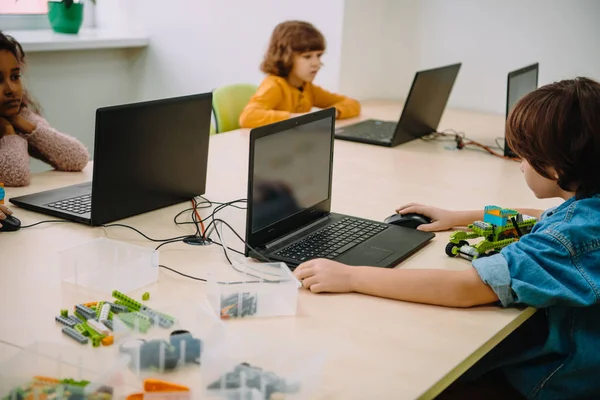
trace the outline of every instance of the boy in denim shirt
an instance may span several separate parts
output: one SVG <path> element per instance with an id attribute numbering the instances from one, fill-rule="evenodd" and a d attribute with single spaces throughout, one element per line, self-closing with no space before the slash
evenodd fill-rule
<path id="1" fill-rule="evenodd" d="M 560 206 L 542 213 L 538 210 L 517 210 L 540 218 L 531 233 L 503 249 L 499 254 L 474 260 L 472 269 L 462 271 L 442 270 L 386 269 L 366 267 L 351 267 L 328 260 L 311 260 L 299 266 L 294 273 L 304 286 L 314 292 L 356 292 L 408 301 L 456 307 L 467 307 L 499 302 L 502 306 L 527 305 L 542 309 L 476 365 L 441 398 L 469 398 L 473 396 L 493 398 L 565 399 L 572 398 L 600 398 L 600 248 L 600 84 L 584 77 L 546 85 L 527 95 L 518 102 L 507 121 L 507 142 L 522 159 L 521 169 L 528 186 L 538 198 L 561 198 L 565 200 Z M 421 213 L 434 221 L 417 229 L 432 231 L 465 225 L 483 218 L 483 211 L 456 212 L 411 203 L 398 209 L 399 213 Z"/>

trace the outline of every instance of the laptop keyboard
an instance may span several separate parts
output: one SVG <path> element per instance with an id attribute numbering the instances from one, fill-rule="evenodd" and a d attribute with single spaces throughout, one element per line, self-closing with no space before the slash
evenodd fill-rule
<path id="1" fill-rule="evenodd" d="M 396 127 L 396 123 L 385 123 L 386 122 L 373 124 L 361 124 L 353 127 L 349 127 L 340 132 L 341 135 L 379 141 L 390 142 L 394 135 Z"/>
<path id="2" fill-rule="evenodd" d="M 352 218 L 346 217 L 338 221 L 329 225 L 282 249 L 275 253 L 275 255 L 292 259 L 302 262 L 310 259 L 321 258 L 333 259 L 357 245 L 362 243 L 377 234 L 387 229 L 387 226 Z"/>
<path id="3" fill-rule="evenodd" d="M 48 207 L 55 209 L 72 213 L 77 214 L 85 214 L 91 212 L 91 193 L 80 196 L 47 204 Z"/>

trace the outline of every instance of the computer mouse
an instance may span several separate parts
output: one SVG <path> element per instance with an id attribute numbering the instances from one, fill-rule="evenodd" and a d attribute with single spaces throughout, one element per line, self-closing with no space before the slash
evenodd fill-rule
<path id="1" fill-rule="evenodd" d="M 8 215 L 5 219 L 1 220 L 0 219 L 0 223 L 2 226 L 0 228 L 0 232 L 11 232 L 19 230 L 21 226 L 21 221 L 12 215 Z"/>
<path id="2" fill-rule="evenodd" d="M 432 222 L 431 219 L 421 214 L 413 213 L 409 213 L 405 214 L 394 214 L 388 217 L 384 221 L 385 223 L 414 229 L 423 224 L 428 224 Z"/>

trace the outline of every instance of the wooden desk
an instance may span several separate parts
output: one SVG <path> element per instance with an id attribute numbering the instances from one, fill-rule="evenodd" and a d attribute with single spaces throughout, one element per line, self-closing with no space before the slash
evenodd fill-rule
<path id="1" fill-rule="evenodd" d="M 268 344 L 288 341 L 307 350 L 327 353 L 321 399 L 409 399 L 434 397 L 532 314 L 534 310 L 501 309 L 496 307 L 453 309 L 394 301 L 357 294 L 316 295 L 301 289 L 297 317 L 229 321 L 226 326 L 233 331 L 262 334 Z M 418 140 L 393 148 L 335 141 L 334 175 L 332 211 L 383 221 L 399 205 L 414 201 L 455 209 L 480 209 L 489 203 L 510 207 L 550 207 L 557 202 L 536 200 L 522 178 L 518 163 L 504 160 L 479 151 L 447 149 L 452 142 L 427 142 Z M 53 319 L 65 301 L 60 282 L 57 251 L 101 236 L 150 247 L 155 247 L 134 232 L 121 228 L 93 228 L 76 224 L 48 224 L 1 235 L 0 244 L 1 283 L 0 340 L 20 346 L 43 339 L 77 346 L 61 334 Z M 206 197 L 217 202 L 246 197 L 248 131 L 242 130 L 211 137 Z M 229 268 L 218 246 L 196 247 L 179 243 L 162 247 L 160 263 L 195 276 L 205 276 L 211 268 Z M 470 137 L 493 145 L 495 137 L 503 136 L 504 116 L 476 114 L 448 109 L 439 128 L 462 130 Z M 149 288 L 154 306 L 159 310 L 162 303 L 200 300 L 204 292 L 204 285 L 161 269 L 158 283 Z M 149 235 L 166 238 L 192 232 L 192 228 L 177 228 L 172 217 L 190 204 L 182 204 L 122 221 Z M 471 268 L 467 261 L 447 257 L 443 251 L 450 233 L 439 233 L 432 243 L 403 263 L 398 268 L 434 268 L 457 269 Z M 92 169 L 89 165 L 83 173 L 50 172 L 34 175 L 30 187 L 7 190 L 9 195 L 15 196 L 90 180 Z M 402 107 L 393 103 L 370 102 L 365 104 L 362 118 L 373 117 L 394 120 Z M 246 213 L 229 208 L 219 215 L 243 235 Z M 48 218 L 14 207 L 15 214 L 26 225 Z M 229 236 L 228 243 L 241 250 L 241 246 Z"/>

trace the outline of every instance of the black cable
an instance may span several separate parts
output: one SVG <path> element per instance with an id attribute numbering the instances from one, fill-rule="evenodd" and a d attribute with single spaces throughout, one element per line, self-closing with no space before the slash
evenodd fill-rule
<path id="1" fill-rule="evenodd" d="M 205 282 L 207 282 L 207 280 L 202 278 L 200 278 L 185 274 L 174 269 L 168 267 L 164 265 L 159 265 L 159 267 L 166 269 L 184 277 L 191 279 L 200 281 Z"/>
<path id="2" fill-rule="evenodd" d="M 166 241 L 158 245 L 155 249 L 155 251 L 162 247 L 163 246 L 173 243 L 179 242 L 183 242 L 185 238 L 190 237 L 188 236 L 190 235 L 186 236 L 185 237 L 172 240 Z"/>
<path id="3" fill-rule="evenodd" d="M 137 229 L 128 225 L 120 224 L 116 223 L 118 224 L 99 225 L 104 228 L 115 227 L 122 227 L 130 229 L 136 232 L 148 240 L 154 242 L 167 242 L 188 237 L 189 235 L 182 236 L 165 239 L 154 239 L 146 235 Z"/>
<path id="4" fill-rule="evenodd" d="M 74 223 L 74 221 L 66 220 L 45 220 L 43 221 L 42 221 L 28 225 L 22 226 L 21 225 L 20 229 L 24 229 L 36 226 L 41 224 L 48 223 Z"/>
<path id="5" fill-rule="evenodd" d="M 211 222 L 211 224 L 215 224 L 216 222 L 220 222 L 228 227 L 235 235 L 244 245 L 247 248 L 253 252 L 257 255 L 265 262 L 270 262 L 272 261 L 263 256 L 256 250 L 245 241 L 228 223 L 221 219 L 215 218 Z M 215 230 L 221 241 L 222 241 L 222 238 L 220 238 L 220 235 L 215 226 Z M 227 255 L 228 254 L 225 254 L 227 259 L 228 260 L 230 264 L 232 264 Z M 239 252 L 237 253 L 241 254 L 243 253 Z M 224 247 L 223 250 L 225 251 Z"/>

